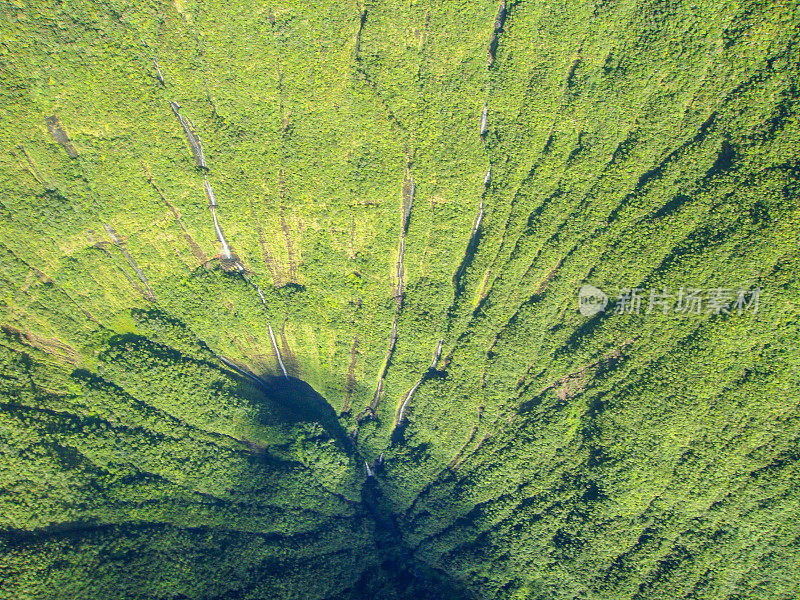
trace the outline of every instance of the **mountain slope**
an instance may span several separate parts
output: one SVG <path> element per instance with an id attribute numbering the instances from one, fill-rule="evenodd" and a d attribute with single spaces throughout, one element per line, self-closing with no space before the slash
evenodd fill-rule
<path id="1" fill-rule="evenodd" d="M 0 598 L 791 598 L 797 596 L 798 322 L 798 4 L 793 2 L 514 2 L 251 4 L 91 2 L 6 3 L 2 10 L 2 150 L 0 154 L 0 289 L 2 433 Z M 581 314 L 578 289 L 589 283 L 609 296 L 604 312 Z"/>

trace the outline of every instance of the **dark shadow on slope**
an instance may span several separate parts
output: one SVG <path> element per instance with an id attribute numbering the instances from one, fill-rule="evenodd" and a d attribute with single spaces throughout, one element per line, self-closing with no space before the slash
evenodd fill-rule
<path id="1" fill-rule="evenodd" d="M 478 245 L 482 236 L 482 232 L 479 228 L 470 239 L 467 246 L 463 257 L 452 279 L 452 283 L 454 288 L 454 300 L 449 312 L 449 321 L 452 321 L 455 314 L 457 304 L 460 301 L 466 287 L 466 283 L 464 280 L 467 270 L 471 265 L 477 252 Z"/>
<path id="2" fill-rule="evenodd" d="M 370 600 L 374 599 L 397 600 L 431 600 L 443 598 L 456 600 L 476 598 L 466 587 L 443 572 L 414 558 L 413 551 L 404 544 L 401 531 L 390 508 L 393 503 L 386 496 L 379 480 L 374 477 L 366 477 L 361 493 L 361 506 L 375 526 L 375 548 L 379 561 L 379 567 L 365 569 L 354 584 L 334 597 L 338 600 Z M 305 381 L 291 377 L 259 377 L 260 384 L 254 385 L 253 380 L 236 373 L 242 384 L 264 395 L 259 400 L 257 396 L 252 399 L 261 405 L 264 419 L 273 420 L 277 417 L 285 422 L 316 422 L 355 459 L 359 466 L 364 460 L 339 421 L 333 407 Z"/>
<path id="3" fill-rule="evenodd" d="M 380 559 L 378 568 L 364 570 L 355 584 L 336 596 L 336 600 L 473 600 L 477 597 L 464 585 L 444 572 L 414 558 L 412 549 L 405 545 L 395 517 L 389 510 L 389 502 L 378 479 L 369 477 L 362 488 L 362 504 L 375 522 L 375 547 Z"/>
<path id="4" fill-rule="evenodd" d="M 377 478 L 367 477 L 362 487 L 361 505 L 375 525 L 375 549 L 379 558 L 379 568 L 364 569 L 356 583 L 336 596 L 337 600 L 383 599 L 388 600 L 419 600 L 447 598 L 454 600 L 471 600 L 475 596 L 463 585 L 446 574 L 414 558 L 413 551 L 404 544 L 401 531 L 390 508 L 393 503 L 384 494 L 384 490 Z M 276 409 L 285 422 L 302 421 L 319 423 L 360 465 L 363 459 L 339 421 L 335 411 L 325 398 L 303 380 L 291 377 L 259 377 L 259 384 L 255 386 L 252 379 L 236 374 L 244 384 L 263 393 L 261 400 L 265 418 L 274 419 Z M 435 376 L 440 373 L 435 371 L 430 376 Z"/>
<path id="5" fill-rule="evenodd" d="M 276 404 L 286 422 L 316 422 L 350 454 L 354 454 L 355 449 L 344 428 L 339 421 L 334 409 L 321 394 L 305 381 L 292 377 L 260 377 L 261 384 L 260 388 L 270 403 L 261 404 L 260 409 L 268 411 L 273 410 Z"/>

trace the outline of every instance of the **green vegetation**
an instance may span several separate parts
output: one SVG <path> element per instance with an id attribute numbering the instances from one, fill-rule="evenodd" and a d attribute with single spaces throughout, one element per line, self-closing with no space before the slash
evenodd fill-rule
<path id="1" fill-rule="evenodd" d="M 785 599 L 800 597 L 800 456 L 800 233 L 798 105 L 800 6 L 796 1 L 606 1 L 276 3 L 102 0 L 0 1 L 0 599 L 360 599 Z M 759 311 L 645 314 L 651 289 L 760 289 Z M 588 282 L 612 296 L 608 310 L 587 318 L 578 311 L 578 289 Z M 640 314 L 616 314 L 613 303 L 620 288 L 646 289 Z M 224 258 L 204 188 L 204 175 L 217 198 L 216 217 L 233 254 Z M 269 327 L 289 376 L 283 379 Z M 398 409 L 419 382 L 399 424 Z M 428 369 L 440 338 L 442 356 Z"/>

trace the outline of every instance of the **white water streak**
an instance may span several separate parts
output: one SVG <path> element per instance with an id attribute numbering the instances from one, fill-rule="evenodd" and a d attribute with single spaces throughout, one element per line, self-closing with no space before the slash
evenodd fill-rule
<path id="1" fill-rule="evenodd" d="M 288 379 L 288 374 L 286 369 L 282 361 L 280 353 L 274 333 L 270 325 L 268 324 L 269 333 L 275 354 L 279 365 L 284 376 L 284 377 Z"/>

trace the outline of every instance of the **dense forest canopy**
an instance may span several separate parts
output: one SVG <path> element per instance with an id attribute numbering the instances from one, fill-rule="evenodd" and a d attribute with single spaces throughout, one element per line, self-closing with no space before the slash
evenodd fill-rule
<path id="1" fill-rule="evenodd" d="M 264 2 L 189 0 L 1 0 L 0 13 L 0 599 L 486 599 L 501 600 L 790 599 L 800 597 L 800 389 L 800 237 L 798 96 L 800 3 L 790 0 L 603 0 Z"/>

